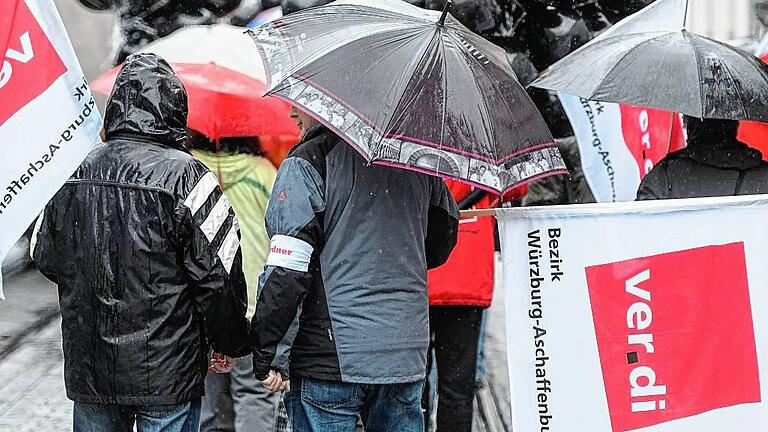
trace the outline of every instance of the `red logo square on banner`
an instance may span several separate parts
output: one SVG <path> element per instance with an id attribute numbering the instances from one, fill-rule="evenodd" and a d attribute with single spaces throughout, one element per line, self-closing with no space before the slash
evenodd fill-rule
<path id="1" fill-rule="evenodd" d="M 40 95 L 58 78 L 65 73 L 67 69 L 52 44 L 23 0 L 2 0 L 0 4 L 0 101 L 0 127 L 4 124 L 12 115 Z"/>
<path id="2" fill-rule="evenodd" d="M 710 246 L 590 267 L 586 269 L 587 279 L 612 428 L 614 432 L 629 431 L 696 415 L 715 409 L 761 401 L 760 385 L 745 255 L 743 242 L 725 245 Z"/>

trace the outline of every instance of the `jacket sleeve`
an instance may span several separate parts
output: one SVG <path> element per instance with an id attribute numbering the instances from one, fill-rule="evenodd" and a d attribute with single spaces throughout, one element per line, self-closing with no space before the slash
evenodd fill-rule
<path id="1" fill-rule="evenodd" d="M 324 180 L 311 163 L 301 157 L 288 157 L 280 167 L 266 215 L 266 227 L 271 240 L 270 250 L 264 272 L 260 278 L 260 286 L 256 310 L 251 325 L 251 333 L 253 340 L 253 353 L 254 373 L 257 379 L 264 380 L 273 367 L 285 372 L 288 368 L 283 364 L 273 364 L 280 345 L 283 352 L 288 351 L 292 337 L 290 329 L 300 307 L 312 284 L 312 267 L 317 265 L 317 257 L 322 247 L 323 239 L 322 221 L 325 209 Z"/>
<path id="2" fill-rule="evenodd" d="M 459 213 L 456 203 L 445 184 L 442 180 L 436 179 L 433 189 L 428 215 L 428 224 L 425 245 L 427 268 L 432 269 L 444 264 L 448 259 L 457 242 Z"/>
<path id="3" fill-rule="evenodd" d="M 38 217 L 34 225 L 34 228 L 30 240 L 30 256 L 42 274 L 53 283 L 58 283 L 55 264 L 58 260 L 54 250 L 54 230 L 51 224 L 53 217 L 51 213 L 53 208 L 49 203 Z"/>
<path id="4" fill-rule="evenodd" d="M 247 305 L 247 289 L 242 267 L 242 257 L 240 243 L 239 223 L 229 202 L 222 192 L 214 174 L 201 169 L 203 176 L 197 175 L 198 179 L 179 207 L 181 215 L 179 234 L 183 266 L 195 289 L 195 299 L 202 318 L 205 334 L 214 351 L 233 357 L 243 357 L 249 353 L 248 321 L 245 317 Z"/>

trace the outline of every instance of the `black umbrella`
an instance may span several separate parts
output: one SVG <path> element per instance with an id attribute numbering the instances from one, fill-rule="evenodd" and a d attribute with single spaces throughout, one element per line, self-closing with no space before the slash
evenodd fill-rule
<path id="1" fill-rule="evenodd" d="M 305 10 L 256 29 L 251 34 L 258 46 L 268 72 L 270 94 L 286 99 L 334 130 L 370 162 L 395 166 L 459 180 L 496 192 L 504 192 L 520 184 L 542 176 L 564 172 L 565 167 L 542 117 L 514 76 L 504 51 L 474 34 L 445 12 L 424 10 L 399 0 L 340 0 L 326 6 Z"/>
<path id="2" fill-rule="evenodd" d="M 570 55 L 554 65 L 531 85 L 579 96 L 585 99 L 657 108 L 682 113 L 699 118 L 768 121 L 768 67 L 753 55 L 709 38 L 683 30 L 671 32 L 648 32 L 610 37 L 597 41 Z"/>

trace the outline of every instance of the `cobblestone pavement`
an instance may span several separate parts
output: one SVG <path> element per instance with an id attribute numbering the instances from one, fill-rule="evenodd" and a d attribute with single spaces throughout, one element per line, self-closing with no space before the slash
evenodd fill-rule
<path id="1" fill-rule="evenodd" d="M 0 432 L 38 432 L 71 430 L 72 418 L 72 402 L 66 399 L 63 378 L 63 357 L 61 347 L 60 320 L 56 320 L 40 332 L 26 340 L 23 345 L 0 362 Z"/>

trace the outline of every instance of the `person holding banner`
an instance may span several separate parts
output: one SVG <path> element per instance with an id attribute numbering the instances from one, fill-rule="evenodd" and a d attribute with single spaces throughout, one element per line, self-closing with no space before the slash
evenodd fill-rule
<path id="1" fill-rule="evenodd" d="M 166 61 L 150 53 L 130 56 L 117 78 L 105 115 L 105 142 L 96 146 L 39 217 L 32 238 L 31 253 L 42 274 L 58 285 L 59 293 L 67 396 L 74 401 L 74 432 L 120 431 L 150 431 L 197 432 L 202 398 L 210 346 L 217 353 L 211 369 L 221 373 L 231 370 L 235 358 L 249 353 L 245 278 L 243 274 L 238 221 L 214 174 L 183 149 L 186 138 L 187 95 L 181 82 Z"/>
<path id="2" fill-rule="evenodd" d="M 730 120 L 700 119 L 684 115 L 684 124 L 687 131 L 688 144 L 685 149 L 671 153 L 656 165 L 642 181 L 636 199 L 643 200 L 668 199 L 759 194 L 768 193 L 768 163 L 764 162 L 762 154 L 758 151 L 737 140 L 739 122 Z"/>

